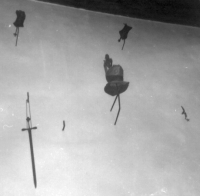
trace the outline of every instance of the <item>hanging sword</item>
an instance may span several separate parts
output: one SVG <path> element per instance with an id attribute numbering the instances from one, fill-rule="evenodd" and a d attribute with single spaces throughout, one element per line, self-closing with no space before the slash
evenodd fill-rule
<path id="1" fill-rule="evenodd" d="M 37 129 L 37 127 L 32 127 L 31 118 L 30 106 L 29 97 L 29 93 L 27 93 L 26 107 L 26 116 L 27 116 L 26 120 L 27 124 L 27 128 L 23 128 L 22 131 L 26 131 L 27 129 L 29 136 L 30 148 L 31 154 L 32 168 L 33 172 L 33 176 L 35 188 L 37 187 L 36 172 L 35 168 L 34 155 L 33 146 L 32 139 L 32 135 L 31 130 L 33 129 Z M 27 106 L 28 104 L 29 106 L 28 108 Z"/>

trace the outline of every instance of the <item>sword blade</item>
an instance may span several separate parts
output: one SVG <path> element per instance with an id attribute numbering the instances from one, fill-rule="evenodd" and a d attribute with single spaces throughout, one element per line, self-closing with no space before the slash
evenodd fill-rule
<path id="1" fill-rule="evenodd" d="M 31 156 L 32 166 L 33 176 L 35 188 L 37 187 L 36 172 L 35 168 L 34 153 L 33 149 L 32 136 L 31 129 L 30 128 L 28 129 L 29 137 L 30 146 Z"/>

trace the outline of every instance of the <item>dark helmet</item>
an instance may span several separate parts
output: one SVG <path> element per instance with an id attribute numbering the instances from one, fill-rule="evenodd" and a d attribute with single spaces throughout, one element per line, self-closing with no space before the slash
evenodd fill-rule
<path id="1" fill-rule="evenodd" d="M 109 59 L 109 55 L 107 53 L 105 56 L 105 59 Z"/>

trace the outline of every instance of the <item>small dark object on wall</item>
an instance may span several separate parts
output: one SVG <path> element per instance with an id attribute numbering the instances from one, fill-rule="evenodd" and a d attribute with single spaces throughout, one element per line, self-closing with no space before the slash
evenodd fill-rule
<path id="1" fill-rule="evenodd" d="M 20 10 L 17 10 L 16 13 L 17 17 L 14 23 L 13 23 L 16 28 L 16 30 L 14 34 L 15 37 L 16 35 L 16 45 L 14 46 L 17 46 L 17 44 L 19 33 L 19 29 L 20 27 L 24 27 L 24 21 L 26 17 L 25 12 Z"/>
<path id="2" fill-rule="evenodd" d="M 64 131 L 65 127 L 65 121 L 63 121 L 63 127 L 62 131 Z"/>
<path id="3" fill-rule="evenodd" d="M 117 41 L 120 42 L 122 40 L 124 40 L 123 47 L 122 45 L 122 50 L 123 50 L 125 43 L 125 39 L 126 41 L 129 31 L 133 28 L 131 27 L 126 24 L 125 23 L 123 29 L 119 31 L 120 37 L 121 38 Z"/>
<path id="4" fill-rule="evenodd" d="M 186 113 L 184 108 L 183 107 L 182 105 L 181 107 L 183 111 L 182 112 L 183 115 L 185 115 L 185 120 L 189 121 L 189 119 L 187 117 L 187 113 Z"/>

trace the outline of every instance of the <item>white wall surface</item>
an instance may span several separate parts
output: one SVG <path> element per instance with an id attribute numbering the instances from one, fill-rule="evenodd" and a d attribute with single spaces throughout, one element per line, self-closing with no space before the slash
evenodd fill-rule
<path id="1" fill-rule="evenodd" d="M 121 17 L 54 5 L 25 0 L 1 0 L 0 9 L 0 119 L 0 195 L 5 196 L 128 196 L 198 196 L 200 191 L 200 109 L 200 29 L 189 27 Z M 103 65 L 105 54 L 109 54 L 115 64 L 120 64 L 124 70 L 124 80 L 130 82 L 129 88 L 121 96 L 121 110 L 116 127 L 114 123 L 118 108 L 116 103 L 113 112 L 109 111 L 115 98 L 104 93 L 104 87 L 106 83 Z M 37 130 L 32 130 L 38 189 L 34 188 L 29 146 L 28 133 L 20 131 L 26 127 L 25 99 L 29 91 L 33 126 L 38 126 Z M 15 46 L 14 27 L 13 23 L 16 18 L 15 10 L 23 10 L 26 14 L 24 28 L 20 28 L 19 38 L 17 47 Z M 124 22 L 133 27 L 129 34 L 123 51 L 122 42 L 118 44 L 119 35 L 118 31 L 122 29 Z M 190 122 L 186 121 L 181 113 L 181 105 L 185 107 Z M 61 132 L 63 119 L 66 123 L 65 131 Z"/>

